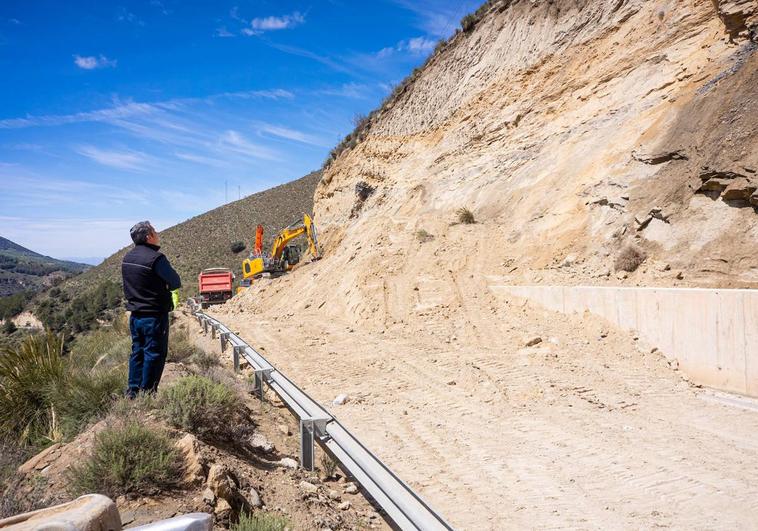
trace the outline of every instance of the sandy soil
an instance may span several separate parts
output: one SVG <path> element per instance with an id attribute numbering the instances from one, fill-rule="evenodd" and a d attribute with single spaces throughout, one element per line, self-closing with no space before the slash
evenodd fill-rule
<path id="1" fill-rule="evenodd" d="M 753 480 L 758 472 L 758 412 L 729 407 L 701 398 L 705 391 L 689 384 L 661 355 L 626 332 L 616 330 L 595 316 L 564 316 L 488 292 L 485 276 L 451 272 L 451 283 L 416 281 L 393 290 L 419 289 L 415 310 L 373 331 L 338 318 L 323 318 L 316 307 L 289 313 L 250 315 L 250 311 L 229 305 L 215 312 L 281 369 L 331 410 L 392 468 L 460 529 L 550 528 L 751 528 L 758 519 L 758 487 Z M 339 393 L 347 393 L 351 399 L 344 407 L 330 404 Z M 261 286 L 265 293 L 293 278 L 283 278 Z M 529 348 L 524 345 L 538 336 L 543 342 Z M 452 285 L 457 292 L 451 299 L 445 291 Z"/>
<path id="2" fill-rule="evenodd" d="M 706 0 L 589 2 L 558 0 L 551 2 L 509 2 L 492 11 L 470 32 L 461 32 L 373 119 L 366 137 L 326 169 L 313 203 L 324 258 L 276 280 L 263 281 L 215 312 L 314 397 L 327 404 L 343 392 L 352 400 L 332 410 L 370 447 L 460 529 L 553 528 L 755 528 L 758 521 L 758 413 L 706 400 L 652 348 L 592 316 L 561 316 L 492 293 L 488 283 L 667 285 L 756 287 L 758 218 L 751 203 L 698 192 L 711 168 L 747 186 L 757 173 L 755 43 L 732 41 L 712 2 Z M 615 259 L 629 243 L 641 247 L 649 257 L 633 274 L 615 270 Z M 472 226 L 454 223 L 459 207 L 469 207 L 478 222 Z M 361 181 L 376 189 L 368 199 L 355 193 Z M 756 2 L 738 2 L 753 13 Z"/>

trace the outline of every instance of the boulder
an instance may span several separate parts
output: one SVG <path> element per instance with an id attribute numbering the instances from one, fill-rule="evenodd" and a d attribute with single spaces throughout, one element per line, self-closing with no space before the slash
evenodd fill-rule
<path id="1" fill-rule="evenodd" d="M 286 468 L 293 469 L 297 469 L 299 465 L 298 466 L 298 462 L 294 459 L 290 458 L 284 458 L 279 461 L 280 465 Z"/>
<path id="2" fill-rule="evenodd" d="M 228 522 L 231 518 L 233 511 L 232 507 L 227 501 L 223 499 L 219 499 L 214 509 L 214 513 L 218 522 Z"/>
<path id="3" fill-rule="evenodd" d="M 301 481 L 299 485 L 299 487 L 305 494 L 309 495 L 316 494 L 318 491 L 318 487 L 315 485 L 306 481 Z"/>
<path id="4" fill-rule="evenodd" d="M 349 398 L 347 394 L 339 394 L 333 401 L 333 405 L 343 405 L 349 401 Z"/>
<path id="5" fill-rule="evenodd" d="M 267 454 L 271 453 L 275 451 L 275 446 L 271 442 L 267 440 L 265 436 L 260 433 L 256 432 L 250 439 L 250 444 L 253 449 L 261 452 Z"/>
<path id="6" fill-rule="evenodd" d="M 751 182 L 745 178 L 737 178 L 732 181 L 725 189 L 722 194 L 722 199 L 725 201 L 739 200 L 744 201 L 749 201 L 751 197 L 756 191 L 758 188 L 755 183 Z"/>
<path id="7" fill-rule="evenodd" d="M 225 466 L 217 464 L 213 464 L 209 470 L 206 485 L 217 497 L 228 501 L 234 499 L 237 491 L 237 486 L 232 476 Z"/>
<path id="8" fill-rule="evenodd" d="M 198 485 L 202 483 L 205 478 L 204 469 L 201 458 L 199 454 L 199 445 L 197 440 L 192 434 L 187 434 L 176 442 L 176 446 L 184 456 L 185 462 L 185 472 L 184 483 L 188 485 Z"/>
<path id="9" fill-rule="evenodd" d="M 247 492 L 246 500 L 250 507 L 255 508 L 259 508 L 263 506 L 262 500 L 259 494 L 256 489 L 251 487 Z"/>

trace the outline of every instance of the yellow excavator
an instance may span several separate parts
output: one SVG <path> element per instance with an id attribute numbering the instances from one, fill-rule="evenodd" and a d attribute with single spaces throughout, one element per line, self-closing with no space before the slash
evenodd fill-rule
<path id="1" fill-rule="evenodd" d="M 301 260 L 299 246 L 287 244 L 292 240 L 302 235 L 307 237 L 310 253 L 314 261 L 321 258 L 321 253 L 318 243 L 317 231 L 314 222 L 308 214 L 304 214 L 302 222 L 298 222 L 283 229 L 277 236 L 272 246 L 270 254 L 266 257 L 262 252 L 263 228 L 259 225 L 257 230 L 255 249 L 248 259 L 244 260 L 242 266 L 242 280 L 238 289 L 238 293 L 252 285 L 253 280 L 267 274 L 274 276 L 278 276 L 291 270 Z"/>

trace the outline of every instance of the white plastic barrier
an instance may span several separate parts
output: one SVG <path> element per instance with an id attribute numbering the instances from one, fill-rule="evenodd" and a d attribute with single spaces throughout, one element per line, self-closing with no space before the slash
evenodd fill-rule
<path id="1" fill-rule="evenodd" d="M 213 527 L 213 520 L 211 515 L 206 513 L 192 513 L 161 521 L 138 527 L 132 528 L 133 531 L 211 531 Z"/>
<path id="2" fill-rule="evenodd" d="M 646 340 L 660 349 L 667 357 L 677 359 L 681 370 L 694 382 L 720 390 L 758 397 L 758 291 L 754 290 L 577 286 L 530 286 L 490 285 L 493 292 L 501 292 L 529 299 L 551 310 L 567 313 L 588 311 L 604 318 L 617 326 L 636 331 Z"/>

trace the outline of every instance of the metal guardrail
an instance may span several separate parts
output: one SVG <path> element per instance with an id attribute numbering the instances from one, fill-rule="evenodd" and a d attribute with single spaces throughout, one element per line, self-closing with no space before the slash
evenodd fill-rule
<path id="1" fill-rule="evenodd" d="M 253 368 L 255 376 L 254 390 L 262 401 L 264 397 L 264 384 L 268 385 L 300 421 L 300 461 L 303 468 L 313 471 L 314 467 L 314 442 L 318 444 L 344 467 L 382 508 L 390 520 L 399 528 L 405 530 L 453 530 L 450 525 L 416 493 L 358 440 L 331 414 L 267 361 L 264 357 L 218 320 L 205 314 L 194 300 L 190 299 L 189 304 L 194 315 L 205 332 L 220 340 L 222 353 L 231 346 L 233 355 L 235 370 L 239 370 L 241 358 L 245 359 Z"/>

